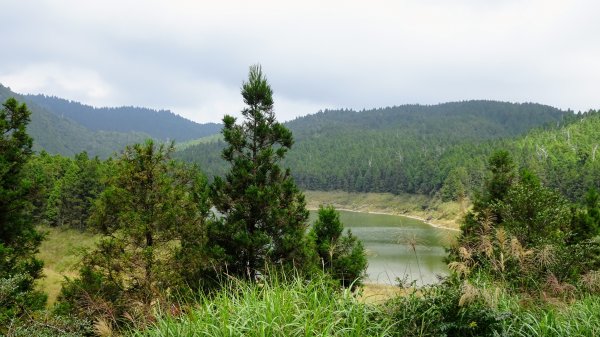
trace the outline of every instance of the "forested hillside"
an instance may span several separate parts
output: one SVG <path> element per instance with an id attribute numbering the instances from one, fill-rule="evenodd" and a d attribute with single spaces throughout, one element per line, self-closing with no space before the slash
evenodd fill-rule
<path id="1" fill-rule="evenodd" d="M 101 157 L 106 157 L 123 148 L 128 144 L 139 142 L 150 137 L 148 134 L 137 132 L 130 132 L 126 133 L 110 131 L 93 131 L 68 118 L 62 117 L 55 114 L 22 96 L 13 92 L 8 88 L 0 85 L 0 101 L 3 101 L 10 97 L 14 97 L 20 101 L 25 102 L 31 112 L 31 122 L 27 130 L 34 140 L 34 144 L 33 149 L 37 151 L 44 150 L 53 154 L 60 154 L 68 156 L 72 156 L 83 151 L 87 151 L 91 155 L 97 155 Z"/>
<path id="2" fill-rule="evenodd" d="M 68 118 L 94 131 L 143 132 L 158 140 L 167 140 L 184 141 L 198 138 L 218 133 L 223 125 L 214 123 L 200 124 L 186 119 L 167 110 L 156 110 L 138 107 L 105 107 L 99 108 L 60 98 L 42 95 L 25 95 L 24 99 L 33 102 L 59 116 Z"/>
<path id="3" fill-rule="evenodd" d="M 486 159 L 495 149 L 503 148 L 509 151 L 514 157 L 519 168 L 526 168 L 536 174 L 546 186 L 557 189 L 564 195 L 573 200 L 581 199 L 590 187 L 600 188 L 600 160 L 598 150 L 600 143 L 600 111 L 590 111 L 579 115 L 570 123 L 558 128 L 546 129 L 535 129 L 525 135 L 513 140 L 491 141 L 476 145 L 465 144 L 453 149 L 441 160 L 440 165 L 451 169 L 447 182 L 448 191 L 451 196 L 457 184 L 464 184 L 469 190 L 481 185 L 485 168 Z"/>
<path id="4" fill-rule="evenodd" d="M 297 119 L 285 124 L 294 132 L 295 142 L 294 149 L 286 160 L 300 186 L 307 189 L 332 190 L 336 189 L 360 192 L 422 193 L 431 194 L 440 190 L 452 169 L 466 165 L 474 169 L 472 173 L 474 184 L 480 183 L 487 157 L 471 158 L 464 156 L 464 150 L 469 154 L 488 151 L 477 147 L 481 144 L 492 140 L 496 142 L 521 135 L 533 128 L 554 127 L 565 124 L 576 118 L 572 112 L 567 112 L 548 106 L 530 103 L 519 104 L 489 101 L 466 101 L 429 106 L 409 105 L 362 111 L 343 110 L 325 111 Z M 222 174 L 226 168 L 220 157 L 221 142 L 215 141 L 188 147 L 177 154 L 178 158 L 199 163 L 208 174 Z"/>
<path id="5" fill-rule="evenodd" d="M 126 145 L 142 141 L 151 138 L 161 141 L 173 140 L 182 141 L 198 138 L 218 133 L 222 125 L 217 123 L 199 124 L 188 120 L 169 111 L 158 111 L 149 109 L 133 107 L 105 108 L 96 108 L 60 98 L 41 95 L 21 95 L 13 92 L 8 88 L 0 85 L 0 100 L 5 100 L 10 97 L 14 97 L 27 104 L 32 113 L 29 131 L 34 140 L 34 151 L 44 150 L 51 154 L 59 154 L 71 157 L 85 150 L 89 155 L 105 158 L 123 149 Z"/>

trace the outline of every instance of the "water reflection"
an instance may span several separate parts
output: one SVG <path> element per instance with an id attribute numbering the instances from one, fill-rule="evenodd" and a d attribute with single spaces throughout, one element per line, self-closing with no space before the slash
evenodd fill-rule
<path id="1" fill-rule="evenodd" d="M 345 226 L 360 238 L 368 252 L 368 282 L 395 284 L 397 278 L 404 279 L 409 282 L 414 280 L 419 285 L 437 282 L 439 275 L 446 275 L 448 271 L 447 267 L 443 260 L 446 255 L 444 247 L 455 232 L 433 227 L 419 220 L 398 216 L 344 211 L 340 211 L 340 217 Z M 316 212 L 311 211 L 311 224 L 316 218 Z"/>

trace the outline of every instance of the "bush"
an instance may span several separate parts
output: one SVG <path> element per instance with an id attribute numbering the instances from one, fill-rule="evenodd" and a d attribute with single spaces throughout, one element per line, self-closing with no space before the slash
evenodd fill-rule
<path id="1" fill-rule="evenodd" d="M 468 283 L 459 284 L 454 280 L 438 285 L 424 287 L 405 296 L 399 296 L 386 303 L 386 310 L 390 318 L 394 322 L 393 335 L 398 336 L 491 336 L 502 331 L 502 322 L 508 318 L 510 314 L 500 312 L 487 302 L 484 292 Z"/>

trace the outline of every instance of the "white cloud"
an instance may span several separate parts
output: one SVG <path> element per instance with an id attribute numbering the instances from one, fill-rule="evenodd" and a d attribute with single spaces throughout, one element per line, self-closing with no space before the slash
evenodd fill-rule
<path id="1" fill-rule="evenodd" d="M 90 104 L 101 105 L 105 102 L 110 99 L 112 93 L 109 85 L 93 70 L 67 67 L 55 64 L 31 64 L 21 69 L 5 72 L 0 72 L 0 83 L 5 83 L 9 85 L 13 91 L 20 93 L 40 93 L 79 100 Z"/>

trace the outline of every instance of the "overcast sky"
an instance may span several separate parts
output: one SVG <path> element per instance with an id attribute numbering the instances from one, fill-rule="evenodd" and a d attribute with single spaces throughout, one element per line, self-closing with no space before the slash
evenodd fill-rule
<path id="1" fill-rule="evenodd" d="M 329 108 L 368 108 L 415 103 L 427 104 L 470 99 L 490 99 L 517 102 L 539 102 L 565 109 L 586 110 L 600 106 L 600 1 L 509 0 L 319 1 L 257 1 L 112 0 L 92 1 L 70 0 L 0 0 L 0 34 L 3 48 L 0 54 L 0 83 L 20 93 L 44 93 L 99 106 L 131 105 L 170 110 L 198 122 L 220 121 L 224 113 L 238 115 L 243 105 L 239 90 L 251 64 L 261 63 L 275 93 L 275 110 L 281 121 Z"/>

